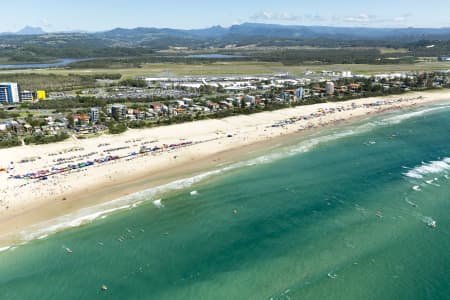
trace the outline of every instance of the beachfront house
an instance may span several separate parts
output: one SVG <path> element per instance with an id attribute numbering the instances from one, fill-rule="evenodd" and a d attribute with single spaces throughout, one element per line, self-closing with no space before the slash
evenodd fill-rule
<path id="1" fill-rule="evenodd" d="M 155 113 L 160 114 L 167 114 L 165 113 L 169 112 L 169 108 L 165 105 L 163 103 L 157 102 L 151 102 L 149 105 L 150 109 L 152 109 Z"/>
<path id="2" fill-rule="evenodd" d="M 90 119 L 90 116 L 86 114 L 72 114 L 72 118 L 75 124 L 84 124 L 89 123 Z"/>
<path id="3" fill-rule="evenodd" d="M 233 108 L 233 104 L 226 101 L 220 101 L 219 104 L 221 109 L 229 109 Z"/>
<path id="4" fill-rule="evenodd" d="M 127 107 L 124 105 L 120 104 L 116 104 L 111 106 L 111 116 L 114 120 L 119 121 L 123 120 L 126 118 L 127 114 Z"/>
<path id="5" fill-rule="evenodd" d="M 209 100 L 206 104 L 209 109 L 213 111 L 215 111 L 219 109 L 220 107 L 221 106 L 217 103 L 210 101 Z"/>
<path id="6" fill-rule="evenodd" d="M 256 104 L 256 97 L 254 96 L 246 95 L 243 99 L 246 105 L 247 106 L 251 106 Z"/>
<path id="7" fill-rule="evenodd" d="M 100 119 L 100 108 L 94 107 L 92 108 L 91 108 L 89 113 L 90 117 L 90 121 L 93 123 L 97 123 Z"/>

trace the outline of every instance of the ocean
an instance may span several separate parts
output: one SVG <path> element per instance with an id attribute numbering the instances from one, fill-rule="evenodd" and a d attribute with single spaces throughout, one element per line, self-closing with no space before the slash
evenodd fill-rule
<path id="1" fill-rule="evenodd" d="M 21 246 L 0 252 L 0 300 L 51 299 L 358 299 L 450 299 L 450 104 L 440 104 L 401 112 L 389 113 L 291 138 L 284 143 L 254 153 L 252 158 L 226 165 L 217 166 L 216 170 L 115 201 L 101 213 L 93 211 L 66 218 L 60 225 L 53 225 L 52 230 L 59 230 L 64 226 L 71 227 L 53 235 L 41 229 L 28 237 L 40 237 Z"/>

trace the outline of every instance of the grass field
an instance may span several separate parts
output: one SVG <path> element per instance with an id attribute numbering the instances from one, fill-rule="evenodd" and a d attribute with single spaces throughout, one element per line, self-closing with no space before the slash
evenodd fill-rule
<path id="1" fill-rule="evenodd" d="M 129 78 L 137 76 L 180 76 L 184 75 L 201 76 L 228 75 L 268 75 L 287 72 L 292 75 L 299 76 L 308 70 L 313 71 L 329 70 L 338 71 L 347 70 L 359 74 L 364 74 L 368 75 L 377 73 L 411 71 L 437 71 L 450 69 L 450 63 L 440 62 L 424 62 L 413 64 L 400 64 L 378 65 L 357 64 L 337 65 L 307 65 L 285 66 L 280 63 L 264 62 L 240 62 L 221 62 L 206 64 L 176 64 L 172 63 L 156 64 L 145 64 L 140 68 L 96 69 L 55 69 L 25 70 L 1 70 L 0 74 L 15 73 L 51 74 L 64 75 L 73 74 L 86 75 L 93 74 L 118 73 L 122 74 L 124 78 Z"/>
<path id="2" fill-rule="evenodd" d="M 244 46 L 225 48 L 191 49 L 173 49 L 161 50 L 157 52 L 164 54 L 181 54 L 185 55 L 192 54 L 219 53 L 232 53 L 244 55 L 249 54 L 256 52 L 278 51 L 281 50 L 318 50 L 316 51 L 325 50 L 352 49 L 354 50 L 371 49 L 379 50 L 381 54 L 390 53 L 408 53 L 408 49 L 404 48 L 371 47 L 330 47 L 308 46 L 307 45 L 301 46 L 271 46 L 249 45 Z"/>

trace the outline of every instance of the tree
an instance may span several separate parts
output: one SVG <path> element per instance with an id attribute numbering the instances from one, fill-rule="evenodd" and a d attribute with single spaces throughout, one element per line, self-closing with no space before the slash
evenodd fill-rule
<path id="1" fill-rule="evenodd" d="M 145 80 L 135 79 L 126 79 L 119 82 L 121 83 L 118 83 L 122 86 L 136 87 L 140 88 L 144 88 L 148 86 L 147 82 Z"/>
<path id="2" fill-rule="evenodd" d="M 72 115 L 73 114 L 68 114 L 66 117 L 68 121 L 68 126 L 71 128 L 73 128 L 75 125 L 74 119 Z"/>
<path id="3" fill-rule="evenodd" d="M 125 132 L 128 128 L 126 124 L 127 123 L 120 122 L 122 123 L 117 123 L 111 122 L 107 124 L 109 131 L 110 134 L 119 134 Z"/>

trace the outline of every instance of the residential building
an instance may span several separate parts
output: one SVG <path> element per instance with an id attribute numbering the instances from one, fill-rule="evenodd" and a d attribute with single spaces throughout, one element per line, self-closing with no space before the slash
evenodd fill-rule
<path id="1" fill-rule="evenodd" d="M 246 95 L 243 99 L 247 106 L 255 105 L 256 103 L 256 97 L 254 96 Z"/>
<path id="2" fill-rule="evenodd" d="M 20 91 L 20 100 L 23 101 L 32 101 L 34 100 L 34 96 L 33 92 L 29 91 Z"/>
<path id="3" fill-rule="evenodd" d="M 304 89 L 303 87 L 299 87 L 295 92 L 296 101 L 302 100 L 304 96 Z"/>
<path id="4" fill-rule="evenodd" d="M 352 72 L 350 71 L 342 71 L 342 77 L 345 78 L 351 78 L 352 76 Z"/>
<path id="5" fill-rule="evenodd" d="M 206 105 L 210 110 L 215 111 L 220 108 L 220 105 L 217 103 L 211 101 L 207 101 Z"/>
<path id="6" fill-rule="evenodd" d="M 329 95 L 334 95 L 335 88 L 335 84 L 332 82 L 327 82 L 326 85 L 326 94 Z"/>
<path id="7" fill-rule="evenodd" d="M 98 108 L 91 108 L 89 113 L 90 117 L 90 121 L 93 123 L 95 123 L 99 121 L 100 113 L 100 109 Z"/>
<path id="8" fill-rule="evenodd" d="M 289 103 L 293 101 L 294 101 L 294 92 L 296 91 L 292 91 L 292 95 L 290 92 L 286 91 L 278 95 L 279 96 L 275 99 L 280 102 Z"/>
<path id="9" fill-rule="evenodd" d="M 125 119 L 127 114 L 127 107 L 124 105 L 120 104 L 116 104 L 111 106 L 111 116 L 117 121 L 119 121 Z"/>
<path id="10" fill-rule="evenodd" d="M 37 90 L 36 93 L 36 99 L 39 100 L 45 100 L 46 98 L 46 91 L 42 90 Z"/>
<path id="11" fill-rule="evenodd" d="M 11 104 L 18 103 L 20 102 L 19 85 L 16 83 L 0 83 L 0 103 L 3 104 Z"/>
<path id="12" fill-rule="evenodd" d="M 90 118 L 90 116 L 86 114 L 72 114 L 72 117 L 75 123 L 81 124 L 85 124 L 89 122 Z"/>

